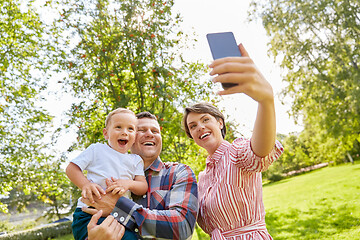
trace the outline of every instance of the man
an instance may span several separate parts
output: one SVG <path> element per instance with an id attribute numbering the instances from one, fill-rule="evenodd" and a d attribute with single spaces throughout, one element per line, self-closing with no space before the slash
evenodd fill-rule
<path id="1" fill-rule="evenodd" d="M 122 196 L 119 200 L 116 195 L 108 194 L 104 196 L 99 200 L 92 204 L 85 199 L 85 203 L 96 208 L 97 210 L 89 208 L 82 210 L 91 214 L 95 214 L 88 226 L 88 232 L 89 240 L 109 239 L 120 239 L 124 231 L 123 227 L 118 224 L 115 219 L 127 228 L 136 232 L 142 237 L 146 238 L 165 239 L 179 239 L 183 240 L 191 238 L 195 223 L 198 209 L 197 188 L 196 178 L 192 170 L 188 166 L 181 164 L 172 162 L 164 163 L 159 158 L 162 146 L 162 141 L 160 127 L 155 116 L 148 112 L 137 113 L 138 120 L 136 140 L 131 150 L 132 153 L 140 155 L 144 161 L 145 174 L 149 187 L 148 192 L 141 197 L 133 195 L 133 201 Z M 97 220 L 101 215 L 106 216 L 111 213 L 111 215 L 100 225 L 96 225 Z M 102 210 L 99 214 L 98 210 Z"/>

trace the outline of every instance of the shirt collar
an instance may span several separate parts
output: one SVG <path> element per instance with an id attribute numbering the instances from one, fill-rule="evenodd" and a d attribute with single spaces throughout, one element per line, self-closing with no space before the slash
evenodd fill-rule
<path id="1" fill-rule="evenodd" d="M 150 169 L 153 171 L 160 172 L 160 171 L 163 167 L 164 164 L 163 163 L 160 158 L 159 156 L 158 158 L 154 160 L 152 164 L 146 169 L 144 170 L 146 171 Z"/>
<path id="2" fill-rule="evenodd" d="M 224 140 L 219 146 L 216 150 L 212 155 L 207 157 L 206 162 L 206 164 L 214 164 L 218 163 L 221 158 L 224 154 L 225 152 L 231 144 L 227 141 Z"/>

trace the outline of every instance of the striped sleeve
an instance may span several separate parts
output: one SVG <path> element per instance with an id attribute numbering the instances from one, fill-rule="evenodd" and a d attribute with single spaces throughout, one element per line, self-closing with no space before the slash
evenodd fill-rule
<path id="1" fill-rule="evenodd" d="M 230 152 L 230 161 L 247 171 L 254 172 L 261 172 L 266 171 L 271 164 L 280 157 L 284 150 L 280 142 L 276 140 L 275 145 L 271 151 L 268 155 L 264 157 L 260 157 L 255 154 L 252 150 L 250 142 L 250 139 L 237 138 L 232 144 L 229 150 Z"/>

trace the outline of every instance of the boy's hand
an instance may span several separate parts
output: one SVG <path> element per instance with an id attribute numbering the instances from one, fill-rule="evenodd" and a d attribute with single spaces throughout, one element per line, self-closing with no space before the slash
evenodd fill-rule
<path id="1" fill-rule="evenodd" d="M 116 179 L 112 177 L 111 180 L 107 180 L 107 186 L 108 186 L 106 190 L 107 193 L 111 192 L 113 195 L 117 194 L 121 196 L 127 191 L 130 190 L 133 180 L 117 179 Z"/>
<path id="2" fill-rule="evenodd" d="M 106 193 L 102 188 L 101 186 L 95 183 L 89 182 L 82 187 L 82 194 L 81 194 L 84 199 L 88 199 L 91 203 L 94 203 L 93 195 L 94 195 L 100 199 L 101 199 L 101 194 L 105 195 Z"/>

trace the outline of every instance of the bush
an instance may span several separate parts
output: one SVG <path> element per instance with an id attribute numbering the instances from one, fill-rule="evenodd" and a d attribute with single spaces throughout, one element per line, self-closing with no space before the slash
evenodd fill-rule
<path id="1" fill-rule="evenodd" d="M 70 221 L 66 221 L 68 222 L 64 222 L 53 224 L 47 225 L 42 227 L 38 227 L 33 229 L 23 231 L 4 235 L 0 235 L 0 240 L 46 240 L 50 238 L 53 238 L 69 234 L 72 232 L 71 227 L 72 222 Z"/>
<path id="2" fill-rule="evenodd" d="M 14 230 L 14 226 L 12 226 L 12 224 L 7 221 L 0 221 L 0 232 L 9 232 Z"/>
<path id="3" fill-rule="evenodd" d="M 284 177 L 282 174 L 277 173 L 273 173 L 269 175 L 267 179 L 271 182 L 274 182 L 279 181 L 285 178 Z"/>

